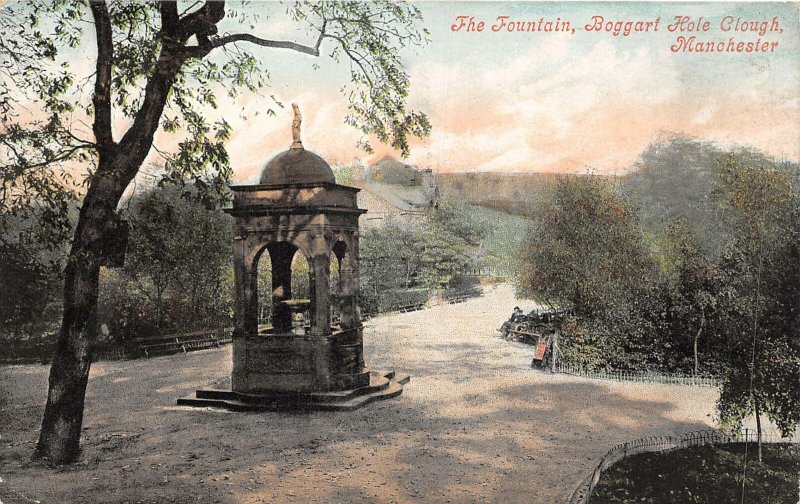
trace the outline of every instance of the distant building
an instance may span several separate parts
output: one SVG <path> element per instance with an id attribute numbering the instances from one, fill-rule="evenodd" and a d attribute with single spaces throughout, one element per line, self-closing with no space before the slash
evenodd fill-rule
<path id="1" fill-rule="evenodd" d="M 413 226 L 422 225 L 430 209 L 438 200 L 438 190 L 434 173 L 429 169 L 420 170 L 387 156 L 369 166 L 350 170 L 351 179 L 346 183 L 361 189 L 358 195 L 358 206 L 368 211 L 360 220 L 362 227 L 367 228 L 378 226 L 388 221 L 409 224 Z"/>

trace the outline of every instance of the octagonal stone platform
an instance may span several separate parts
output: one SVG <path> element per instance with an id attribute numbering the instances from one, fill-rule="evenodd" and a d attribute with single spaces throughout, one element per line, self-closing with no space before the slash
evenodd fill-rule
<path id="1" fill-rule="evenodd" d="M 398 375 L 394 371 L 386 372 L 369 371 L 369 384 L 354 389 L 323 392 L 295 393 L 246 394 L 234 392 L 226 388 L 210 388 L 197 390 L 193 395 L 178 399 L 178 405 L 197 407 L 209 407 L 222 408 L 234 411 L 274 411 L 297 410 L 348 411 L 357 409 L 374 401 L 396 397 L 402 393 L 404 385 L 410 382 L 409 375 Z"/>

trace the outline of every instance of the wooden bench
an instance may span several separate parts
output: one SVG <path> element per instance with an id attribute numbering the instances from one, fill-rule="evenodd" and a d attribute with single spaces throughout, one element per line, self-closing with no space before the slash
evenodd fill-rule
<path id="1" fill-rule="evenodd" d="M 146 357 L 157 355 L 164 355 L 181 351 L 185 353 L 189 351 L 210 348 L 215 348 L 232 341 L 233 328 L 223 328 L 225 329 L 208 330 L 146 338 L 140 339 L 135 342 L 135 347 Z"/>
<path id="2" fill-rule="evenodd" d="M 420 310 L 424 308 L 425 304 L 423 301 L 422 303 L 418 303 L 406 305 L 398 307 L 397 311 L 401 313 L 406 313 Z"/>

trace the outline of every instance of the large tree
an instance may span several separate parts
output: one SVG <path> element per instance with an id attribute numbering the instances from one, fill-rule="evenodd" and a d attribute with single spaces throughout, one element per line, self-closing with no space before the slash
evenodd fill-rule
<path id="1" fill-rule="evenodd" d="M 175 3 L 165 2 L 50 1 L 14 4 L 0 9 L 0 129 L 3 211 L 20 211 L 33 201 L 51 211 L 48 217 L 63 234 L 71 231 L 63 202 L 76 192 L 82 200 L 64 273 L 63 315 L 50 374 L 48 396 L 35 456 L 63 464 L 78 457 L 85 396 L 95 338 L 99 272 L 111 238 L 119 227 L 116 213 L 119 202 L 147 158 L 159 128 L 182 138 L 166 161 L 167 172 L 183 177 L 213 176 L 224 180 L 232 174 L 224 144 L 230 133 L 229 123 L 214 114 L 217 90 L 259 89 L 267 77 L 259 59 L 247 50 L 255 45 L 317 58 L 324 49 L 332 58 L 349 60 L 352 84 L 344 88 L 349 104 L 347 123 L 407 154 L 409 135 L 425 136 L 431 127 L 425 116 L 404 107 L 409 85 L 399 54 L 400 47 L 426 42 L 428 32 L 418 26 L 422 16 L 416 7 L 391 2 L 291 3 L 284 11 L 291 20 L 307 28 L 310 44 L 261 37 L 254 18 L 219 1 Z M 68 62 L 89 52 L 88 44 L 96 45 L 93 73 L 83 79 L 77 78 Z M 85 179 L 74 178 L 78 166 L 87 167 Z M 81 123 L 91 124 L 91 131 L 81 132 Z"/>
<path id="2" fill-rule="evenodd" d="M 761 458 L 761 415 L 766 414 L 785 435 L 790 435 L 800 422 L 800 353 L 791 338 L 797 318 L 800 265 L 797 260 L 800 246 L 800 193 L 794 183 L 797 178 L 797 166 L 793 164 L 769 162 L 756 153 L 746 150 L 735 150 L 721 157 L 716 194 L 733 238 L 721 257 L 721 269 L 723 273 L 722 320 L 727 346 L 718 405 L 722 422 L 737 427 L 751 414 L 755 416 Z"/>
<path id="3" fill-rule="evenodd" d="M 520 276 L 521 290 L 544 303 L 571 309 L 579 316 L 587 318 L 608 318 L 622 315 L 629 311 L 633 301 L 644 296 L 655 269 L 638 226 L 636 210 L 619 197 L 612 180 L 593 176 L 571 176 L 558 181 L 552 197 L 541 203 L 535 225 L 530 232 L 524 254 L 523 268 Z"/>
<path id="4" fill-rule="evenodd" d="M 691 342 L 693 359 L 693 373 L 698 374 L 700 370 L 700 341 L 714 331 L 714 322 L 721 288 L 719 267 L 709 252 L 701 245 L 696 228 L 686 220 L 681 218 L 673 222 L 668 231 L 668 244 L 667 267 L 662 267 L 662 282 L 671 287 L 668 305 L 670 313 L 671 331 L 678 341 L 687 339 Z M 664 270 L 675 269 L 672 276 Z M 714 340 L 708 344 L 717 344 Z"/>

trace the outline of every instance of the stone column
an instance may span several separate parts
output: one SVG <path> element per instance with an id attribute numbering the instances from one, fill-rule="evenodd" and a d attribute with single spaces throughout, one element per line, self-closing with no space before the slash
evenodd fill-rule
<path id="1" fill-rule="evenodd" d="M 341 323 L 343 329 L 358 327 L 360 326 L 360 315 L 357 297 L 359 288 L 358 240 L 358 235 L 354 233 L 349 236 L 341 258 L 340 267 L 341 291 Z"/>
<path id="2" fill-rule="evenodd" d="M 235 322 L 234 338 L 245 335 L 246 320 L 244 307 L 246 303 L 245 287 L 246 269 L 245 263 L 246 259 L 245 242 L 245 237 L 237 234 L 234 238 L 233 245 L 234 279 L 234 312 Z"/>
<path id="3" fill-rule="evenodd" d="M 358 288 L 357 283 L 357 273 L 352 266 L 352 262 L 346 259 L 340 262 L 340 289 L 341 293 L 340 310 L 340 317 L 342 329 L 354 328 L 359 326 L 359 319 L 357 311 L 357 304 L 356 297 Z"/>
<path id="4" fill-rule="evenodd" d="M 233 341 L 233 354 L 232 387 L 233 391 L 239 391 L 246 387 L 248 378 L 247 362 L 248 346 L 248 338 L 257 334 L 258 316 L 257 275 L 258 247 L 257 238 L 244 231 L 234 237 L 235 315 L 235 327 Z"/>
<path id="5" fill-rule="evenodd" d="M 329 256 L 325 253 L 320 253 L 312 258 L 310 267 L 313 272 L 312 280 L 313 286 L 311 290 L 312 303 L 311 310 L 312 325 L 311 330 L 312 334 L 320 336 L 329 335 L 331 331 L 330 326 L 330 293 L 329 289 L 330 271 L 330 261 Z"/>
<path id="6" fill-rule="evenodd" d="M 259 246 L 256 236 L 246 234 L 242 236 L 237 236 L 234 241 L 234 258 L 235 292 L 236 297 L 235 304 L 236 331 L 240 336 L 257 334 L 258 320 L 257 277 L 257 263 L 258 259 L 257 250 Z"/>

